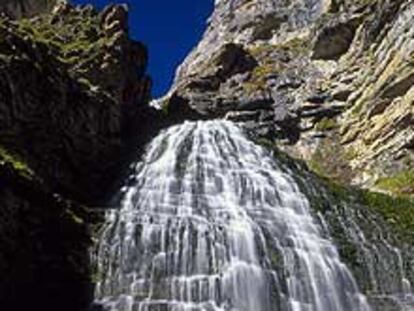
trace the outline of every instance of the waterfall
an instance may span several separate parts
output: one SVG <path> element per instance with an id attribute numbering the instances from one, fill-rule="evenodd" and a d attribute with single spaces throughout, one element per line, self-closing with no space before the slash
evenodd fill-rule
<path id="1" fill-rule="evenodd" d="M 270 152 L 250 141 L 236 125 L 226 121 L 206 121 L 202 122 L 187 122 L 164 131 L 149 144 L 144 158 L 135 165 L 134 172 L 121 192 L 120 208 L 108 213 L 96 254 L 99 275 L 95 298 L 109 311 L 200 310 L 265 311 L 280 310 L 305 311 L 347 311 L 370 310 L 365 298 L 359 291 L 353 276 L 339 257 L 337 250 L 330 238 L 324 235 L 312 215 L 309 203 L 289 172 L 282 169 Z"/>

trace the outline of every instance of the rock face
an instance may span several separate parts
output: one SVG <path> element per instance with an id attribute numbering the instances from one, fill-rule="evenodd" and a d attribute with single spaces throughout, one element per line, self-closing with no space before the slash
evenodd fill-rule
<path id="1" fill-rule="evenodd" d="M 92 273 L 88 258 L 88 248 L 91 242 L 91 226 L 98 217 L 89 208 L 99 206 L 121 173 L 131 150 L 143 145 L 157 131 L 162 117 L 147 105 L 150 98 L 151 80 L 146 74 L 148 57 L 145 46 L 128 38 L 128 12 L 124 5 L 109 6 L 99 14 L 91 6 L 74 7 L 65 1 L 1 1 L 0 30 L 0 217 L 0 305 L 7 310 L 86 310 L 91 299 Z M 172 91 L 160 101 L 168 115 L 168 124 L 184 120 L 224 117 L 241 123 L 257 138 L 263 138 L 292 155 L 306 160 L 315 171 L 339 181 L 406 195 L 414 194 L 413 150 L 414 146 L 413 110 L 414 94 L 413 22 L 414 2 L 407 0 L 218 0 L 203 39 L 178 70 Z M 385 197 L 375 197 L 376 212 L 366 222 L 356 207 L 348 221 L 361 222 L 367 232 L 373 232 L 370 242 L 374 256 L 369 257 L 378 273 L 387 270 L 386 260 L 377 260 L 384 252 L 374 251 L 378 245 L 394 252 L 394 245 L 402 243 L 403 255 L 412 253 L 412 239 L 401 240 L 382 236 L 384 231 L 371 229 L 378 215 L 383 215 L 384 228 L 391 228 L 406 238 L 412 236 L 411 200 L 401 203 L 402 214 L 390 208 Z M 358 231 L 347 230 L 337 215 L 348 217 L 336 197 L 338 214 L 320 205 L 318 212 L 325 213 L 332 231 L 341 226 L 345 234 L 359 238 Z M 386 286 L 369 281 L 362 286 L 366 293 L 389 294 Z M 366 264 L 356 259 L 354 273 L 364 275 Z M 350 256 L 348 245 L 340 244 L 342 257 Z M 393 302 L 384 300 L 378 310 L 386 304 L 391 311 L 395 307 Z M 366 245 L 361 241 L 364 260 Z"/>
<path id="2" fill-rule="evenodd" d="M 175 81 L 169 93 L 157 102 L 172 116 L 191 119 L 200 118 L 227 118 L 240 123 L 257 139 L 286 152 L 295 158 L 304 159 L 313 171 L 336 182 L 410 198 L 414 195 L 414 61 L 414 41 L 413 36 L 414 2 L 406 0 L 363 0 L 359 1 L 337 0 L 292 1 L 274 0 L 217 0 L 207 29 L 201 41 L 177 70 Z M 372 280 L 376 278 L 363 276 L 368 266 L 366 258 L 379 256 L 371 262 L 379 262 L 389 245 L 396 245 L 404 250 L 403 259 L 412 280 L 411 268 L 413 241 L 390 241 L 398 235 L 412 237 L 414 203 L 409 199 L 396 209 L 389 197 L 370 192 L 361 200 L 368 210 L 374 211 L 371 223 L 358 214 L 359 207 L 352 204 L 353 221 L 370 235 L 383 214 L 388 225 L 399 227 L 400 234 L 389 233 L 391 240 L 383 245 L 381 235 L 373 237 L 371 255 L 359 254 L 353 263 L 349 256 L 349 243 L 358 233 L 337 234 L 346 222 L 337 221 L 346 214 L 341 209 L 326 215 L 328 226 L 337 236 L 337 243 L 344 261 L 352 267 L 361 287 L 370 298 L 374 310 L 402 310 L 388 295 L 393 291 L 386 280 L 391 274 L 380 275 L 387 269 L 376 267 L 371 274 L 386 278 L 378 282 Z M 352 201 L 357 189 L 344 195 Z M 342 202 L 338 195 L 333 196 L 332 202 Z M 228 66 L 223 65 L 222 59 L 227 59 Z M 409 302 L 408 311 L 414 302 Z"/>
<path id="3" fill-rule="evenodd" d="M 91 7 L 75 8 L 61 2 L 51 14 L 28 21 L 14 22 L 4 17 L 0 22 L 1 41 L 0 80 L 1 111 L 0 116 L 0 144 L 23 157 L 28 163 L 48 184 L 53 185 L 53 190 L 85 202 L 97 202 L 119 173 L 119 166 L 131 138 L 135 138 L 137 132 L 156 127 L 146 123 L 155 113 L 146 105 L 150 98 L 151 80 L 145 73 L 147 61 L 147 51 L 141 43 L 129 40 L 127 28 L 127 12 L 124 6 L 111 6 L 99 15 Z"/>
<path id="4" fill-rule="evenodd" d="M 49 12 L 59 0 L 0 0 L 0 11 L 3 11 L 11 17 L 15 18 L 30 17 L 35 15 Z"/>
<path id="5" fill-rule="evenodd" d="M 100 218 L 81 206 L 87 205 L 89 209 L 99 207 L 124 170 L 131 150 L 143 145 L 158 129 L 159 115 L 148 105 L 151 89 L 151 79 L 146 75 L 147 51 L 143 44 L 131 40 L 128 35 L 128 11 L 124 5 L 109 6 L 100 14 L 90 6 L 75 7 L 63 1 L 49 10 L 47 1 L 10 1 L 0 6 L 8 12 L 0 15 L 0 247 L 0 305 L 9 310 L 87 310 L 92 298 L 93 282 L 88 250 L 91 243 L 92 224 Z M 14 19 L 34 15 L 32 19 Z"/>
<path id="6" fill-rule="evenodd" d="M 44 184 L 34 176 L 24 174 L 9 163 L 0 162 L 0 250 L 0 269 L 2 276 L 0 283 L 0 302 L 3 308 L 11 310 L 24 310 L 30 308 L 48 310 L 87 310 L 93 295 L 92 272 L 87 249 L 92 245 L 90 224 L 98 219 L 76 204 L 62 199 L 50 192 Z"/>
<path id="7" fill-rule="evenodd" d="M 400 179 L 401 174 L 410 176 L 411 184 L 406 182 L 404 194 L 413 194 L 413 140 L 414 130 L 412 97 L 414 80 L 412 27 L 414 4 L 406 0 L 389 1 L 375 0 L 364 1 L 328 0 L 285 1 L 279 0 L 217 0 L 207 29 L 202 40 L 177 71 L 175 82 L 168 95 L 159 102 L 167 107 L 172 97 L 175 104 L 166 109 L 173 113 L 177 106 L 177 97 L 185 105 L 202 115 L 211 117 L 224 116 L 242 122 L 257 135 L 271 139 L 292 155 L 306 160 L 314 169 L 339 181 L 376 189 L 383 185 Z M 238 48 L 230 52 L 239 64 L 250 58 L 246 70 L 221 72 L 220 54 L 232 45 Z M 385 192 L 392 189 L 381 187 Z"/>

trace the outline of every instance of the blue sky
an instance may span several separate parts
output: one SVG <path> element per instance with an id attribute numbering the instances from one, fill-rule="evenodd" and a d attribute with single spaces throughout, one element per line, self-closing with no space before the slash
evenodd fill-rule
<path id="1" fill-rule="evenodd" d="M 150 57 L 149 72 L 154 81 L 153 92 L 153 97 L 158 97 L 168 91 L 174 76 L 175 69 L 197 43 L 201 37 L 206 26 L 206 21 L 208 17 L 213 9 L 213 0 L 124 0 L 118 1 L 96 0 L 72 0 L 72 2 L 80 4 L 90 3 L 100 8 L 109 3 L 128 3 L 130 6 L 130 24 L 131 36 L 135 39 L 144 42 L 149 49 Z"/>

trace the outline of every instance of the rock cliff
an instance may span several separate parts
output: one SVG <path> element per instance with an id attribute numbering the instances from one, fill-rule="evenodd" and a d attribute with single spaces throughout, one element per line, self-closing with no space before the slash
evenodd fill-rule
<path id="1" fill-rule="evenodd" d="M 317 172 L 343 182 L 388 192 L 409 195 L 414 193 L 413 174 L 413 138 L 414 132 L 413 111 L 413 51 L 412 26 L 414 3 L 402 0 L 394 1 L 372 0 L 367 1 L 325 0 L 286 1 L 280 0 L 222 0 L 217 2 L 203 38 L 177 71 L 175 82 L 169 94 L 158 102 L 173 114 L 179 106 L 187 106 L 188 116 L 209 117 L 224 117 L 241 122 L 258 135 L 275 141 L 278 146 L 295 157 L 305 159 Z"/>
<path id="2" fill-rule="evenodd" d="M 412 0 L 357 0 L 217 0 L 204 37 L 178 70 L 174 84 L 168 95 L 157 102 L 163 106 L 165 115 L 149 107 L 151 80 L 146 73 L 148 55 L 144 45 L 128 38 L 128 9 L 121 5 L 109 6 L 99 13 L 91 6 L 73 6 L 64 1 L 5 1 L 0 1 L 0 176 L 0 305 L 12 310 L 87 310 L 92 298 L 93 275 L 88 254 L 94 230 L 101 216 L 92 207 L 99 207 L 129 161 L 130 151 L 141 147 L 163 125 L 190 119 L 226 118 L 242 123 L 257 141 L 306 161 L 313 171 L 330 179 L 318 179 L 295 161 L 287 160 L 292 170 L 305 171 L 303 190 L 312 193 L 314 210 L 328 220 L 326 226 L 336 240 L 342 257 L 351 267 L 365 293 L 379 304 L 378 310 L 399 310 L 389 296 L 408 289 L 402 278 L 413 282 L 412 259 L 413 205 L 409 198 L 414 192 L 413 150 L 414 146 L 414 51 L 412 23 L 414 10 Z M 403 197 L 399 199 L 332 186 L 332 181 L 384 191 Z M 390 267 L 398 272 L 394 275 L 380 273 Z M 330 188 L 325 194 L 316 192 Z"/>
<path id="3" fill-rule="evenodd" d="M 2 147 L 22 157 L 34 171 L 38 172 L 49 185 L 53 185 L 53 190 L 83 201 L 97 202 L 119 173 L 118 169 L 131 137 L 136 141 L 136 133 L 156 128 L 144 122 L 157 114 L 146 105 L 150 98 L 151 80 L 145 73 L 147 61 L 147 51 L 141 43 L 132 41 L 128 38 L 126 8 L 122 6 L 111 6 L 99 14 L 90 6 L 76 8 L 62 1 L 50 14 L 37 16 L 33 19 L 11 20 L 4 16 L 0 19 L 0 96 L 1 100 L 0 127 L 0 143 Z"/>
<path id="4" fill-rule="evenodd" d="M 304 162 L 325 181 L 315 188 L 311 188 L 315 177 L 310 177 L 303 182 L 303 190 L 315 198 L 312 205 L 317 215 L 325 215 L 326 227 L 334 238 L 343 259 L 353 271 L 359 285 L 370 300 L 373 310 L 411 310 L 413 302 L 409 300 L 404 308 L 393 293 L 405 291 L 412 298 L 412 290 L 402 279 L 413 280 L 412 262 L 414 222 L 414 139 L 414 68 L 413 64 L 414 44 L 412 24 L 414 20 L 414 3 L 410 1 L 363 0 L 359 1 L 335 0 L 305 0 L 299 1 L 269 0 L 223 0 L 215 2 L 215 8 L 203 38 L 178 69 L 174 83 L 168 94 L 156 102 L 171 116 L 192 119 L 225 118 L 241 123 L 254 139 Z M 320 193 L 324 183 L 331 185 L 325 193 Z M 396 276 L 401 266 L 404 277 Z M 347 186 L 349 190 L 339 187 L 338 183 Z M 397 197 L 393 199 L 376 191 Z M 375 192 L 360 191 L 361 187 Z"/>
<path id="5" fill-rule="evenodd" d="M 120 5 L 109 6 L 99 13 L 91 6 L 73 6 L 62 0 L 52 7 L 50 1 L 1 1 L 0 6 L 0 75 L 0 273 L 0 305 L 7 310 L 22 310 L 29 308 L 39 310 L 87 310 L 92 299 L 93 275 L 89 261 L 88 249 L 91 245 L 93 228 L 99 217 L 92 209 L 100 206 L 124 170 L 131 150 L 142 146 L 157 130 L 158 112 L 149 107 L 151 80 L 146 73 L 148 55 L 144 45 L 128 38 L 128 7 Z"/>

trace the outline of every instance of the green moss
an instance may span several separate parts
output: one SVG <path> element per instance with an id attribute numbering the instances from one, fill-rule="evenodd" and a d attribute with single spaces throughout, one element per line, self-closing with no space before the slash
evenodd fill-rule
<path id="1" fill-rule="evenodd" d="M 279 251 L 273 247 L 271 247 L 268 249 L 269 253 L 268 253 L 271 265 L 273 269 L 284 266 L 283 265 L 283 258 Z"/>
<path id="2" fill-rule="evenodd" d="M 349 162 L 356 158 L 358 155 L 358 153 L 356 149 L 352 147 L 347 147 L 344 152 L 344 159 Z"/>
<path id="3" fill-rule="evenodd" d="M 65 210 L 67 216 L 69 216 L 71 220 L 75 223 L 79 225 L 83 225 L 84 224 L 84 220 L 80 217 L 73 211 L 69 208 Z"/>
<path id="4" fill-rule="evenodd" d="M 276 63 L 266 63 L 259 66 L 255 67 L 250 76 L 250 79 L 243 85 L 245 90 L 250 93 L 260 90 L 264 90 L 266 87 L 267 78 L 272 74 L 278 73 L 282 72 L 283 68 L 282 64 Z"/>
<path id="5" fill-rule="evenodd" d="M 265 44 L 261 44 L 249 48 L 249 54 L 256 58 L 260 58 L 263 55 L 272 52 L 275 48 L 276 47 L 275 45 Z"/>
<path id="6" fill-rule="evenodd" d="M 167 116 L 169 111 L 169 106 L 168 101 L 167 101 L 163 103 L 161 107 L 161 110 L 164 115 Z"/>
<path id="7" fill-rule="evenodd" d="M 249 53 L 255 57 L 260 58 L 268 56 L 271 52 L 286 52 L 294 56 L 298 56 L 299 54 L 303 54 L 309 52 L 309 39 L 306 37 L 296 37 L 285 41 L 278 44 L 270 44 L 266 43 L 254 46 L 249 49 Z"/>
<path id="8" fill-rule="evenodd" d="M 330 135 L 324 138 L 320 143 L 308 162 L 311 169 L 318 175 L 324 177 L 328 177 L 337 182 L 343 184 L 350 184 L 355 175 L 355 173 L 349 163 L 349 158 L 353 155 L 348 152 L 352 152 L 346 149 L 340 144 L 335 131 L 332 131 Z"/>
<path id="9" fill-rule="evenodd" d="M 90 91 L 98 89 L 96 88 L 98 87 L 92 84 L 92 83 L 89 79 L 82 77 L 78 79 L 79 85 L 87 91 Z"/>
<path id="10" fill-rule="evenodd" d="M 366 191 L 359 191 L 359 197 L 362 203 L 366 205 L 373 210 L 377 211 L 384 217 L 386 221 L 392 225 L 399 236 L 400 239 L 407 241 L 411 243 L 414 241 L 414 200 L 407 198 L 399 197 L 395 198 L 384 194 Z"/>
<path id="11" fill-rule="evenodd" d="M 322 177 L 326 177 L 326 171 L 323 165 L 321 160 L 316 156 L 314 155 L 309 161 L 309 163 L 308 163 L 311 170 L 319 176 Z"/>
<path id="12" fill-rule="evenodd" d="M 57 58 L 64 62 L 72 64 L 76 64 L 78 60 L 87 58 L 89 55 L 96 56 L 97 51 L 101 51 L 103 38 L 100 33 L 98 18 L 92 15 L 81 15 L 77 13 L 72 13 L 64 16 L 64 20 L 58 22 L 58 24 L 52 23 L 50 15 L 40 16 L 35 19 L 22 19 L 17 22 L 17 32 L 23 37 L 28 37 L 35 42 L 47 44 L 48 48 L 54 49 Z"/>
<path id="13" fill-rule="evenodd" d="M 364 105 L 361 102 L 359 103 L 351 109 L 351 115 L 354 117 L 358 116 L 361 112 Z"/>
<path id="14" fill-rule="evenodd" d="M 0 146 L 0 165 L 10 165 L 17 172 L 22 176 L 28 179 L 33 179 L 34 175 L 34 173 L 23 159 L 17 155 L 8 151 L 4 147 Z"/>
<path id="15" fill-rule="evenodd" d="M 409 198 L 399 197 L 393 197 L 385 194 L 354 188 L 348 188 L 338 184 L 326 178 L 324 182 L 337 202 L 351 202 L 360 204 L 366 207 L 371 211 L 377 213 L 382 216 L 387 223 L 393 228 L 396 236 L 399 240 L 411 243 L 414 241 L 414 200 Z"/>
<path id="16" fill-rule="evenodd" d="M 334 233 L 336 242 L 340 256 L 347 264 L 352 266 L 354 270 L 360 268 L 361 266 L 360 259 L 359 261 L 360 255 L 359 250 L 357 245 L 354 243 L 344 235 L 337 234 L 343 230 L 339 228 L 336 228 L 335 230 L 335 226 L 340 226 L 339 222 L 333 224 L 334 228 Z"/>
<path id="17" fill-rule="evenodd" d="M 307 53 L 309 50 L 309 40 L 307 37 L 303 38 L 299 37 L 295 37 L 283 43 L 277 48 L 282 49 L 296 55 L 301 54 Z"/>
<path id="18" fill-rule="evenodd" d="M 336 120 L 331 118 L 325 117 L 320 120 L 320 121 L 316 123 L 315 128 L 315 130 L 320 131 L 326 131 L 331 130 L 337 127 L 338 126 Z"/>
<path id="19" fill-rule="evenodd" d="M 271 140 L 266 138 L 261 137 L 256 139 L 255 138 L 255 143 L 264 147 L 269 150 L 273 150 L 276 146 L 275 145 Z"/>
<path id="20" fill-rule="evenodd" d="M 414 195 L 414 170 L 408 170 L 387 178 L 381 178 L 376 182 L 376 186 L 380 189 L 386 190 L 398 195 Z"/>
<path id="21" fill-rule="evenodd" d="M 351 206 L 362 206 L 374 214 L 382 217 L 385 222 L 389 224 L 394 236 L 401 241 L 413 244 L 414 238 L 414 199 L 402 196 L 398 197 L 394 197 L 384 194 L 347 186 L 330 177 L 326 177 L 326 170 L 324 164 L 326 160 L 323 156 L 323 152 L 316 152 L 319 158 L 313 160 L 307 165 L 300 160 L 294 159 L 277 149 L 270 140 L 256 140 L 256 142 L 275 152 L 276 158 L 295 172 L 296 180 L 300 187 L 311 201 L 311 205 L 315 211 L 320 212 L 324 215 L 332 210 L 331 202 L 335 202 L 338 206 L 344 205 Z M 300 178 L 307 166 L 311 166 L 312 170 L 319 175 L 319 179 L 310 174 L 312 180 L 320 180 L 318 187 L 326 188 L 331 200 L 327 200 L 326 196 L 319 193 L 315 193 L 311 192 L 306 178 Z M 356 257 L 356 247 L 345 240 L 338 245 L 343 245 L 341 251 L 341 255 L 355 261 L 355 264 L 359 264 Z M 413 181 L 413 170 L 399 175 L 397 180 L 402 180 L 404 183 Z M 355 151 L 349 151 L 351 154 Z"/>
<path id="22" fill-rule="evenodd" d="M 0 54 L 0 63 L 4 63 L 9 64 L 12 60 L 13 57 L 10 55 L 6 55 Z"/>

